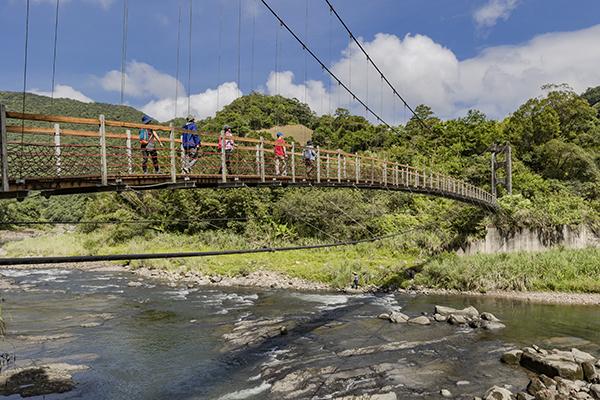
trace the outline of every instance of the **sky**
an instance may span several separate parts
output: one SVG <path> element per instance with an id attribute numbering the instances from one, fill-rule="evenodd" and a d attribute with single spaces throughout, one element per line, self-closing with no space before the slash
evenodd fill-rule
<path id="1" fill-rule="evenodd" d="M 492 118 L 504 118 L 526 100 L 543 94 L 541 86 L 547 83 L 566 83 L 579 92 L 600 84 L 600 0 L 330 0 L 365 49 L 409 105 L 428 104 L 440 118 L 461 117 L 470 109 L 479 109 Z M 124 103 L 135 107 L 162 121 L 188 114 L 188 99 L 190 112 L 200 119 L 211 115 L 240 96 L 255 91 L 286 96 L 308 103 L 317 114 L 331 113 L 339 106 L 365 116 L 365 110 L 334 82 L 277 21 L 260 0 L 192 0 L 192 19 L 191 53 L 189 40 L 190 0 L 128 0 Z M 123 0 L 60 0 L 54 97 L 120 104 L 123 31 Z M 324 0 L 265 0 L 348 87 L 385 121 L 394 124 L 404 121 L 409 114 L 329 11 Z M 56 0 L 30 0 L 27 76 L 27 92 L 51 95 Z M 0 60 L 0 90 L 23 91 L 26 0 L 0 0 L 0 35 L 3 39 L 3 56 Z M 179 68 L 177 73 L 178 32 L 180 37 Z"/>

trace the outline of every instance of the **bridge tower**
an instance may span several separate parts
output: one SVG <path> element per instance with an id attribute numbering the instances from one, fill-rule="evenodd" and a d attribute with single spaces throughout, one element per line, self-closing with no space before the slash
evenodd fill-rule
<path id="1" fill-rule="evenodd" d="M 512 152 L 510 144 L 508 142 L 503 145 L 494 144 L 488 149 L 492 153 L 491 162 L 492 181 L 491 179 L 492 195 L 497 198 L 497 189 L 498 185 L 504 186 L 507 190 L 509 195 L 512 194 Z M 504 174 L 500 176 L 498 174 L 498 170 L 504 170 Z"/>

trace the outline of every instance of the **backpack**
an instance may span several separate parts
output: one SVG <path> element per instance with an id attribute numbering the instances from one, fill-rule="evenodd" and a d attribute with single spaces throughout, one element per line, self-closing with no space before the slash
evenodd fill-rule
<path id="1" fill-rule="evenodd" d="M 144 145 L 148 144 L 149 136 L 148 130 L 146 129 L 141 129 L 139 133 L 139 138 L 140 144 Z"/>

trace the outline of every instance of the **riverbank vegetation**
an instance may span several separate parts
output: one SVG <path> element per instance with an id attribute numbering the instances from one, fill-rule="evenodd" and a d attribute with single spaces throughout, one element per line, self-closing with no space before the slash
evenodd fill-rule
<path id="1" fill-rule="evenodd" d="M 20 203 L 9 201 L 0 202 L 0 222 L 13 229 L 9 221 L 80 221 L 74 232 L 25 240 L 18 245 L 5 246 L 9 255 L 96 254 L 272 247 L 364 239 L 395 234 L 384 241 L 341 249 L 165 261 L 143 261 L 161 269 L 184 266 L 208 273 L 235 275 L 261 268 L 277 270 L 298 277 L 343 286 L 349 282 L 352 270 L 360 273 L 368 283 L 406 285 L 407 269 L 418 272 L 415 284 L 464 290 L 486 290 L 495 289 L 600 291 L 598 272 L 590 260 L 599 255 L 593 250 L 490 256 L 455 257 L 447 255 L 473 239 L 483 237 L 487 225 L 494 224 L 506 235 L 524 228 L 536 230 L 550 243 L 556 242 L 564 226 L 587 225 L 593 232 L 600 233 L 600 121 L 597 107 L 598 87 L 589 90 L 581 96 L 565 85 L 544 86 L 544 95 L 529 100 L 501 122 L 490 119 L 473 109 L 463 117 L 441 121 L 427 105 L 415 108 L 426 129 L 414 117 L 394 132 L 340 108 L 332 115 L 317 116 L 300 101 L 254 93 L 234 101 L 215 116 L 199 122 L 200 129 L 214 131 L 227 122 L 241 135 L 260 136 L 260 130 L 283 124 L 300 123 L 314 130 L 313 141 L 320 146 L 373 155 L 443 172 L 489 190 L 489 148 L 492 144 L 510 142 L 513 147 L 513 195 L 499 189 L 500 212 L 494 214 L 452 201 L 407 194 L 346 189 L 257 189 L 133 192 L 50 198 L 32 197 Z M 135 110 L 95 104 L 89 111 L 118 117 L 118 113 L 139 117 Z M 81 108 L 86 106 L 70 100 L 61 104 L 60 114 L 81 115 Z M 0 103 L 9 98 L 8 109 L 20 109 L 19 98 L 0 92 Z M 36 97 L 31 106 L 47 112 L 43 98 Z M 106 224 L 102 221 L 129 221 L 124 224 Z"/>

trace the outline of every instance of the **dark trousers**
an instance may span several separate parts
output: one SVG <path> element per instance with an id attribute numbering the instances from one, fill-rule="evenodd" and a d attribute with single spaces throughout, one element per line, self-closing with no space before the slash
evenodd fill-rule
<path id="1" fill-rule="evenodd" d="M 158 159 L 158 155 L 157 150 L 153 148 L 151 149 L 147 149 L 145 145 L 141 147 L 142 151 L 142 169 L 144 173 L 147 173 L 147 168 L 148 160 L 149 156 L 152 160 L 152 162 L 155 172 L 156 173 L 160 173 L 160 169 Z"/>

